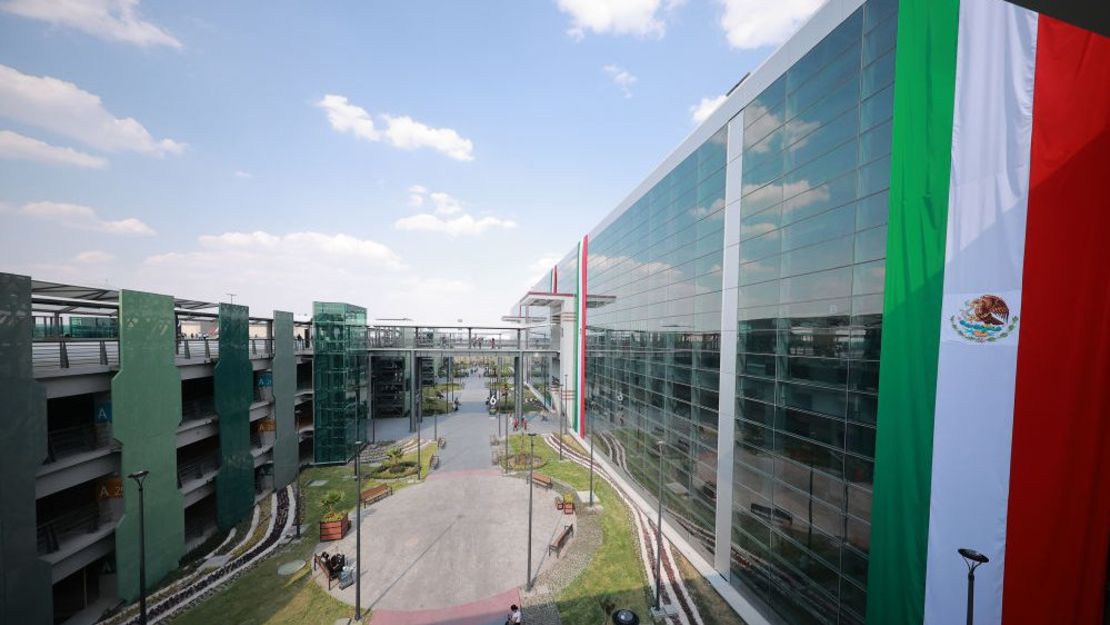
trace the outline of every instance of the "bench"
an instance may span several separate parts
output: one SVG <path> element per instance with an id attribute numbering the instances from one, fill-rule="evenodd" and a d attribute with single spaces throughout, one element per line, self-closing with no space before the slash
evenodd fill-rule
<path id="1" fill-rule="evenodd" d="M 544 474 L 532 472 L 532 482 L 536 484 L 545 488 L 549 489 L 553 487 L 553 483 L 552 478 Z"/>
<path id="2" fill-rule="evenodd" d="M 393 494 L 393 487 L 383 484 L 363 491 L 360 495 L 360 501 L 363 506 L 369 505 L 378 501 L 388 496 Z"/>
<path id="3" fill-rule="evenodd" d="M 430 469 L 437 469 L 439 466 L 439 458 L 438 454 L 431 456 L 429 463 Z"/>
<path id="4" fill-rule="evenodd" d="M 325 551 L 318 554 L 313 557 L 313 569 L 321 569 L 327 577 L 328 585 L 328 589 L 330 592 L 332 582 L 338 579 L 342 573 L 342 569 L 346 564 L 346 557 L 342 554 L 334 554 L 330 555 Z"/>
<path id="5" fill-rule="evenodd" d="M 569 524 L 564 527 L 549 545 L 549 553 L 555 553 L 557 557 L 561 557 L 561 550 L 565 545 L 573 534 L 573 524 Z"/>

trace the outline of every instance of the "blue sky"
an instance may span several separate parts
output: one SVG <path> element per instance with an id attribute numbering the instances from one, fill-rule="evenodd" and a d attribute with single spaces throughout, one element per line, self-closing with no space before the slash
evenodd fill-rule
<path id="1" fill-rule="evenodd" d="M 307 313 L 313 299 L 346 301 L 365 306 L 371 316 L 485 322 L 497 320 L 534 280 L 635 187 L 695 126 L 695 107 L 720 95 L 761 61 L 821 3 L 815 0 L 671 0 L 551 0 L 343 2 L 247 2 L 123 0 L 0 0 L 0 269 L 70 283 L 143 289 L 210 301 L 226 300 L 229 291 L 263 317 L 275 308 Z"/>

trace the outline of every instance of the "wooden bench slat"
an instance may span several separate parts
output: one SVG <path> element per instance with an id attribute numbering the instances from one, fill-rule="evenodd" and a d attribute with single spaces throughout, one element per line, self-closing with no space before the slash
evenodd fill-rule
<path id="1" fill-rule="evenodd" d="M 569 539 L 573 534 L 574 529 L 573 524 L 569 524 L 563 529 L 549 545 L 549 553 L 555 553 L 557 557 L 561 557 L 561 549 L 565 546 Z"/>

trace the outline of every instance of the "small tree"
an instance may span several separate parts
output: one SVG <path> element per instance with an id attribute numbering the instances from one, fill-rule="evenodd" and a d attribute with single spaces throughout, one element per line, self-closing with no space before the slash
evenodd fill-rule
<path id="1" fill-rule="evenodd" d="M 387 451 L 388 463 L 390 467 L 394 467 L 398 465 L 401 461 L 403 456 L 403 450 L 399 447 L 393 447 Z"/>
<path id="2" fill-rule="evenodd" d="M 321 506 L 325 509 L 325 513 L 322 517 L 324 521 L 335 521 L 342 517 L 335 509 L 343 499 L 343 494 L 337 490 L 330 490 L 323 495 L 320 501 Z"/>

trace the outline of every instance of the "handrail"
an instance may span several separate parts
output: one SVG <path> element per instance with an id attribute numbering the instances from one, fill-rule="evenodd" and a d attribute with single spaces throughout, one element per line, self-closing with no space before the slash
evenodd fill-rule
<path id="1" fill-rule="evenodd" d="M 42 555 L 59 551 L 63 542 L 67 539 L 82 533 L 93 533 L 102 526 L 106 520 L 105 516 L 101 513 L 99 503 L 93 502 L 72 508 L 37 525 L 38 553 Z"/>
<path id="2" fill-rule="evenodd" d="M 47 437 L 48 447 L 46 464 L 54 463 L 59 459 L 107 446 L 106 444 L 100 444 L 95 426 L 88 424 L 50 430 Z"/>

